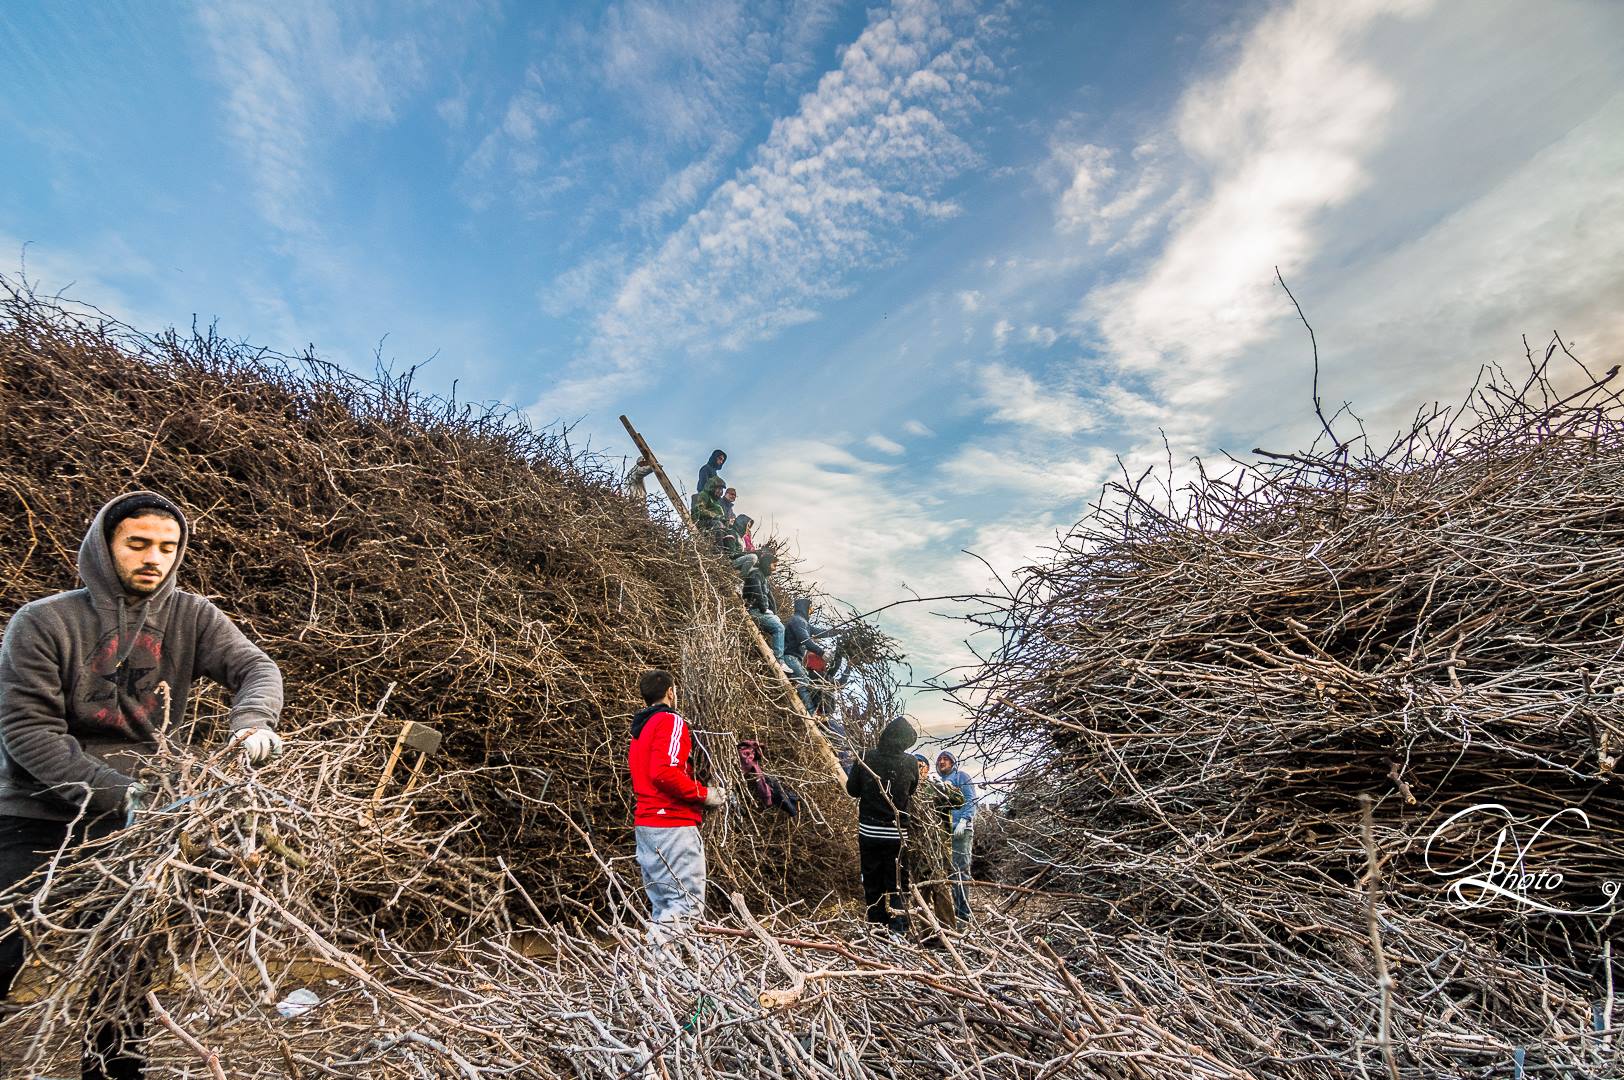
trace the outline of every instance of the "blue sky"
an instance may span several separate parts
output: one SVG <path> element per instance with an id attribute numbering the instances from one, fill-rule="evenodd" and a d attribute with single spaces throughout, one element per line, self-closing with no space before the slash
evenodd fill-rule
<path id="1" fill-rule="evenodd" d="M 1624 343 L 1624 6 L 1607 0 L 1277 0 L 1234 3 L 622 2 L 608 4 L 151 2 L 1 6 L 0 251 L 41 281 L 147 328 L 216 318 L 227 333 L 290 352 L 306 345 L 358 369 L 423 362 L 427 388 L 516 405 L 542 423 L 566 420 L 597 447 L 624 449 L 615 415 L 628 412 L 686 484 L 712 446 L 726 447 L 741 506 L 793 541 L 820 586 L 858 606 L 981 587 L 987 570 L 1019 567 L 1074 521 L 1117 469 L 1261 446 L 1292 448 L 1313 436 L 1306 340 L 1272 273 L 1280 265 L 1320 334 L 1325 398 L 1352 401 L 1373 430 L 1389 430 L 1425 401 L 1455 398 L 1482 362 L 1517 362 L 1522 342 L 1560 329 L 1586 358 L 1615 362 Z M 885 615 L 925 675 L 964 661 L 962 628 L 919 605 Z M 927 696 L 914 707 L 932 725 L 953 725 L 953 709 Z"/>

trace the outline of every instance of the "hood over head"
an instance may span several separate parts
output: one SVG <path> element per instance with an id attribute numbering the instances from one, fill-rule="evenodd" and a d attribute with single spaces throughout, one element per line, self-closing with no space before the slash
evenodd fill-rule
<path id="1" fill-rule="evenodd" d="M 744 514 L 737 514 L 734 519 L 736 528 L 738 532 L 742 533 L 754 525 L 754 519 Z"/>
<path id="2" fill-rule="evenodd" d="M 805 618 L 809 618 L 811 613 L 811 599 L 807 597 L 799 597 L 794 600 L 793 605 L 793 610 L 795 615 Z"/>
<path id="3" fill-rule="evenodd" d="M 631 727 L 631 737 L 635 740 L 641 733 L 643 728 L 652 717 L 662 712 L 674 712 L 673 706 L 660 702 L 645 707 L 633 715 Z"/>
<path id="4" fill-rule="evenodd" d="M 882 748 L 900 752 L 905 751 L 917 740 L 917 733 L 909 720 L 905 716 L 899 715 L 890 721 L 883 730 L 877 744 Z"/>
<path id="5" fill-rule="evenodd" d="M 727 456 L 725 451 L 721 449 L 714 449 L 710 457 L 709 463 L 714 466 L 719 467 L 724 464 Z"/>
<path id="6" fill-rule="evenodd" d="M 707 481 L 705 489 L 708 492 L 720 497 L 725 489 L 725 484 L 721 477 L 717 475 L 712 475 Z"/>
<path id="7" fill-rule="evenodd" d="M 154 592 L 136 600 L 132 607 L 155 611 L 160 611 L 176 590 L 176 582 L 185 556 L 190 535 L 190 527 L 185 515 L 175 503 L 161 495 L 148 491 L 135 491 L 116 497 L 103 506 L 92 522 L 81 543 L 77 565 L 78 571 L 97 608 L 115 609 L 123 603 L 127 595 L 117 573 L 110 548 L 111 535 L 118 521 L 137 514 L 130 513 L 131 509 L 164 509 L 180 523 L 181 537 L 173 567 Z"/>
<path id="8" fill-rule="evenodd" d="M 958 763 L 956 755 L 947 750 L 943 750 L 938 753 L 937 757 L 938 761 L 944 756 L 948 759 L 952 768 L 957 769 Z"/>

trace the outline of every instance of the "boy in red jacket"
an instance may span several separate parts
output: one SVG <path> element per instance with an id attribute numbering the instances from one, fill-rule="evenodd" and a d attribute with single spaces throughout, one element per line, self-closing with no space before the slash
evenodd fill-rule
<path id="1" fill-rule="evenodd" d="M 664 925 L 703 917 L 707 865 L 699 829 L 705 809 L 725 806 L 725 790 L 719 786 L 706 787 L 695 780 L 691 766 L 692 734 L 687 724 L 675 710 L 675 678 L 668 670 L 649 670 L 641 675 L 638 689 L 647 707 L 633 716 L 629 764 L 635 796 L 636 855 L 651 906 L 651 920 L 657 935 Z"/>

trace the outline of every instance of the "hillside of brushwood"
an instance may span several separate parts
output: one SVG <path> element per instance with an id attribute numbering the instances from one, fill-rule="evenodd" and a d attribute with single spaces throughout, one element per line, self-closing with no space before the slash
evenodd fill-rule
<path id="1" fill-rule="evenodd" d="M 1032 887 L 1071 893 L 1066 909 L 1119 945 L 1113 963 L 1163 983 L 1182 969 L 1186 991 L 1228 1015 L 1234 1062 L 1262 1075 L 1615 1076 L 1620 914 L 1624 914 L 1624 789 L 1617 762 L 1624 745 L 1624 410 L 1617 371 L 1589 371 L 1557 340 L 1519 372 L 1487 370 L 1460 407 L 1429 409 L 1391 445 L 1373 445 L 1344 413 L 1308 452 L 1258 453 L 1258 464 L 1220 478 L 1201 470 L 1183 491 L 1119 485 L 1070 533 L 1048 564 L 1030 569 L 998 617 L 1004 646 L 966 693 L 979 709 L 974 730 L 985 752 L 1025 758 L 1004 809 L 1001 872 Z"/>
<path id="2" fill-rule="evenodd" d="M 751 647 L 730 567 L 699 552 L 684 530 L 623 493 L 610 466 L 572 451 L 565 432 L 535 429 L 510 413 L 432 398 L 412 390 L 410 376 L 363 378 L 309 356 L 283 358 L 207 331 L 146 336 L 99 316 L 35 297 L 8 281 L 0 309 L 0 615 L 37 596 L 76 586 L 75 553 L 89 519 L 108 497 L 139 487 L 162 491 L 186 507 L 195 528 L 180 585 L 212 598 L 282 666 L 289 702 L 282 726 L 292 741 L 365 739 L 366 746 L 345 753 L 344 789 L 370 795 L 402 721 L 426 723 L 445 735 L 407 803 L 429 833 L 456 822 L 447 847 L 480 863 L 504 889 L 514 877 L 550 915 L 618 903 L 604 864 L 630 861 L 632 797 L 624 763 L 639 671 L 656 665 L 679 673 L 681 704 L 709 750 L 699 769 L 741 790 L 733 746 L 744 737 L 762 741 L 772 767 L 807 799 L 800 821 L 761 812 L 736 797 L 723 825 L 710 830 L 712 881 L 756 900 L 817 902 L 854 891 L 853 812 L 776 680 Z M 394 913 L 394 922 L 420 927 L 453 910 L 418 889 L 430 910 Z M 479 877 L 443 883 L 453 905 L 492 887 Z M 218 692 L 201 698 L 197 720 L 207 736 L 225 701 Z M 408 902 L 387 881 L 377 889 L 379 909 Z M 384 798 L 397 799 L 414 757 L 409 753 Z M 334 726 L 328 718 L 377 714 L 376 722 Z M 366 881 L 349 881 L 348 899 L 367 893 Z"/>

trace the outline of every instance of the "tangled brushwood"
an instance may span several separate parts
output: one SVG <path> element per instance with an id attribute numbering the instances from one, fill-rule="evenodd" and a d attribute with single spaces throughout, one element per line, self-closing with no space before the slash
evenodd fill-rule
<path id="1" fill-rule="evenodd" d="M 1198 1024 L 1176 1033 L 1108 985 L 1083 986 L 1052 950 L 1088 932 L 1059 912 L 1045 932 L 995 913 L 971 936 L 913 945 L 863 928 L 846 896 L 854 866 L 852 812 L 746 641 L 737 599 L 673 522 L 658 523 L 562 441 L 487 412 L 418 398 L 402 380 L 364 381 L 306 359 L 285 362 L 208 335 L 151 339 L 13 291 L 0 322 L 0 523 L 11 560 L 0 586 L 6 606 L 72 583 L 72 551 L 88 516 L 110 490 L 151 485 L 187 503 L 197 526 L 186 583 L 218 598 L 284 666 L 290 694 L 287 755 L 256 771 L 221 747 L 217 698 L 169 722 L 152 770 L 153 804 L 128 829 L 66 852 L 2 903 L 17 917 L 32 963 L 0 1024 L 0 1074 L 69 1074 L 87 1028 L 148 1010 L 149 1075 L 170 1077 L 751 1078 L 1133 1075 L 1245 1076 L 1200 1044 L 1224 1033 Z M 659 946 L 645 940 L 624 783 L 625 723 L 637 669 L 657 663 L 680 671 L 686 710 L 714 744 L 749 735 L 767 746 L 770 766 L 804 795 L 799 822 L 735 802 L 706 825 L 718 922 Z M 380 786 L 386 755 L 404 719 L 439 727 L 446 740 L 412 784 L 406 767 Z M 869 708 L 884 708 L 892 645 L 869 627 L 847 637 Z"/>
<path id="2" fill-rule="evenodd" d="M 1103 1077 L 1126 1055 L 1157 1071 L 1203 1063 L 1194 1076 L 1244 1077 L 1112 996 L 1084 988 L 1030 929 L 996 917 L 977 935 L 935 951 L 869 933 L 850 918 L 775 907 L 770 915 L 732 890 L 730 919 L 663 945 L 648 945 L 635 917 L 637 881 L 586 840 L 616 902 L 607 911 L 569 922 L 545 919 L 502 862 L 453 855 L 475 824 L 424 814 L 399 793 L 374 801 L 364 789 L 377 764 L 364 748 L 383 720 L 379 711 L 308 727 L 276 769 L 254 773 L 229 754 L 203 755 L 165 748 L 164 805 L 131 828 L 54 861 L 40 890 L 19 908 L 36 965 L 19 1014 L 0 1022 L 0 1064 L 23 1075 L 73 1062 L 91 1001 L 99 1016 L 153 1010 L 150 1075 L 256 1077 L 637 1077 L 939 1077 L 981 1061 L 997 1076 L 1076 1075 L 1096 1061 Z M 437 948 L 415 947 L 355 908 L 411 912 L 442 938 Z M 435 782 L 459 786 L 474 779 L 452 771 Z"/>
<path id="3" fill-rule="evenodd" d="M 1066 907 L 1116 946 L 1081 940 L 1068 953 L 1085 985 L 1099 985 L 1104 955 L 1140 986 L 1123 992 L 1174 1031 L 1200 1021 L 1226 1029 L 1222 1060 L 1259 1077 L 1617 1076 L 1616 940 L 1624 869 L 1624 793 L 1616 763 L 1624 742 L 1624 412 L 1616 371 L 1590 373 L 1558 341 L 1519 378 L 1488 371 L 1462 408 L 1429 411 L 1389 447 L 1338 440 L 1333 422 L 1310 453 L 1262 454 L 1263 464 L 1220 479 L 1200 471 L 1184 490 L 1152 497 L 1147 484 L 1117 486 L 994 618 L 1004 647 L 963 693 L 979 709 L 975 730 L 985 751 L 1026 762 L 1000 817 L 1003 869 L 1047 890 L 1075 893 Z"/>

